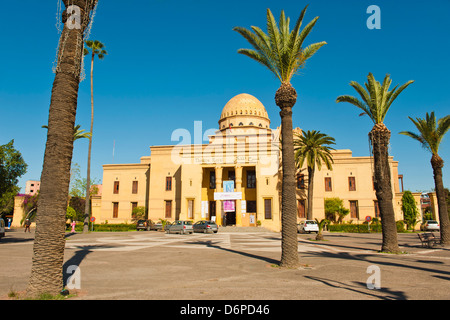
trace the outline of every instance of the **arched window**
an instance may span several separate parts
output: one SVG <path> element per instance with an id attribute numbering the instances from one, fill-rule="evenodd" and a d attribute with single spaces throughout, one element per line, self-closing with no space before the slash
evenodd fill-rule
<path id="1" fill-rule="evenodd" d="M 243 123 L 241 122 L 240 121 L 239 126 L 243 126 Z"/>

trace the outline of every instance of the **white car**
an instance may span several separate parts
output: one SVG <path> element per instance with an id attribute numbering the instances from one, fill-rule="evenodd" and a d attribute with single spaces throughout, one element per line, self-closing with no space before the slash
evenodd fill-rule
<path id="1" fill-rule="evenodd" d="M 439 223 L 437 221 L 433 220 L 427 220 L 421 225 L 420 229 L 423 231 L 440 231 Z"/>
<path id="2" fill-rule="evenodd" d="M 319 232 L 319 228 L 317 222 L 314 220 L 306 220 L 299 223 L 297 228 L 298 232 L 299 233 L 314 232 L 318 233 Z"/>

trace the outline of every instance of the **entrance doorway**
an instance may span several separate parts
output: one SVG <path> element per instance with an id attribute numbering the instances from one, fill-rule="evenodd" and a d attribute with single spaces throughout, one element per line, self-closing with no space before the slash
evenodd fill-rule
<path id="1" fill-rule="evenodd" d="M 212 217 L 216 217 L 216 201 L 209 201 L 209 215 L 208 220 L 212 220 L 217 221 Z"/>
<path id="2" fill-rule="evenodd" d="M 225 212 L 224 214 L 223 225 L 226 226 L 236 225 L 236 212 Z"/>

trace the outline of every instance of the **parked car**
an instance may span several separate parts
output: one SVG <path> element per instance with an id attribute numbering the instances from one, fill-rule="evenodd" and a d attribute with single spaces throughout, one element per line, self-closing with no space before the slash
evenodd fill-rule
<path id="1" fill-rule="evenodd" d="M 439 223 L 437 221 L 433 220 L 425 220 L 421 225 L 420 230 L 423 231 L 439 231 L 440 229 Z"/>
<path id="2" fill-rule="evenodd" d="M 164 226 L 164 230 L 163 229 L 163 225 L 161 221 L 160 221 L 156 223 L 155 224 L 155 230 L 159 231 L 163 231 L 167 230 L 170 227 L 171 223 L 172 222 L 167 221 Z"/>
<path id="3" fill-rule="evenodd" d="M 304 233 L 308 232 L 309 233 L 314 232 L 318 233 L 319 232 L 319 228 L 317 222 L 314 220 L 306 220 L 301 222 L 300 222 L 297 227 L 298 233 Z"/>
<path id="4" fill-rule="evenodd" d="M 193 231 L 192 221 L 178 220 L 173 223 L 170 226 L 166 231 L 168 233 L 177 233 L 184 234 L 188 233 L 192 235 Z"/>
<path id="5" fill-rule="evenodd" d="M 137 228 L 137 231 L 141 230 L 145 230 L 149 231 L 152 230 L 156 230 L 155 224 L 152 220 L 148 219 L 149 220 L 138 220 L 136 228 Z"/>
<path id="6" fill-rule="evenodd" d="M 196 222 L 193 226 L 193 231 L 195 232 L 212 233 L 216 233 L 218 232 L 218 228 L 217 224 L 214 221 L 203 220 Z"/>
<path id="7" fill-rule="evenodd" d="M 0 239 L 5 236 L 5 222 L 3 218 L 0 218 Z"/>

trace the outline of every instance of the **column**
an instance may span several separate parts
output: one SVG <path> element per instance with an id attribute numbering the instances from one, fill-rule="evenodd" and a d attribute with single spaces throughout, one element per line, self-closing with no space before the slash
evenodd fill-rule
<path id="1" fill-rule="evenodd" d="M 240 166 L 236 166 L 235 169 L 235 182 L 236 192 L 242 192 L 242 174 L 243 168 Z M 236 200 L 236 225 L 239 226 L 243 226 L 242 214 L 241 209 L 241 200 Z"/>
<path id="2" fill-rule="evenodd" d="M 215 192 L 222 192 L 222 174 L 223 168 L 219 166 L 218 166 L 216 167 L 215 168 L 215 176 L 216 188 Z M 222 222 L 222 201 L 220 200 L 216 200 L 216 224 L 221 226 Z"/>

